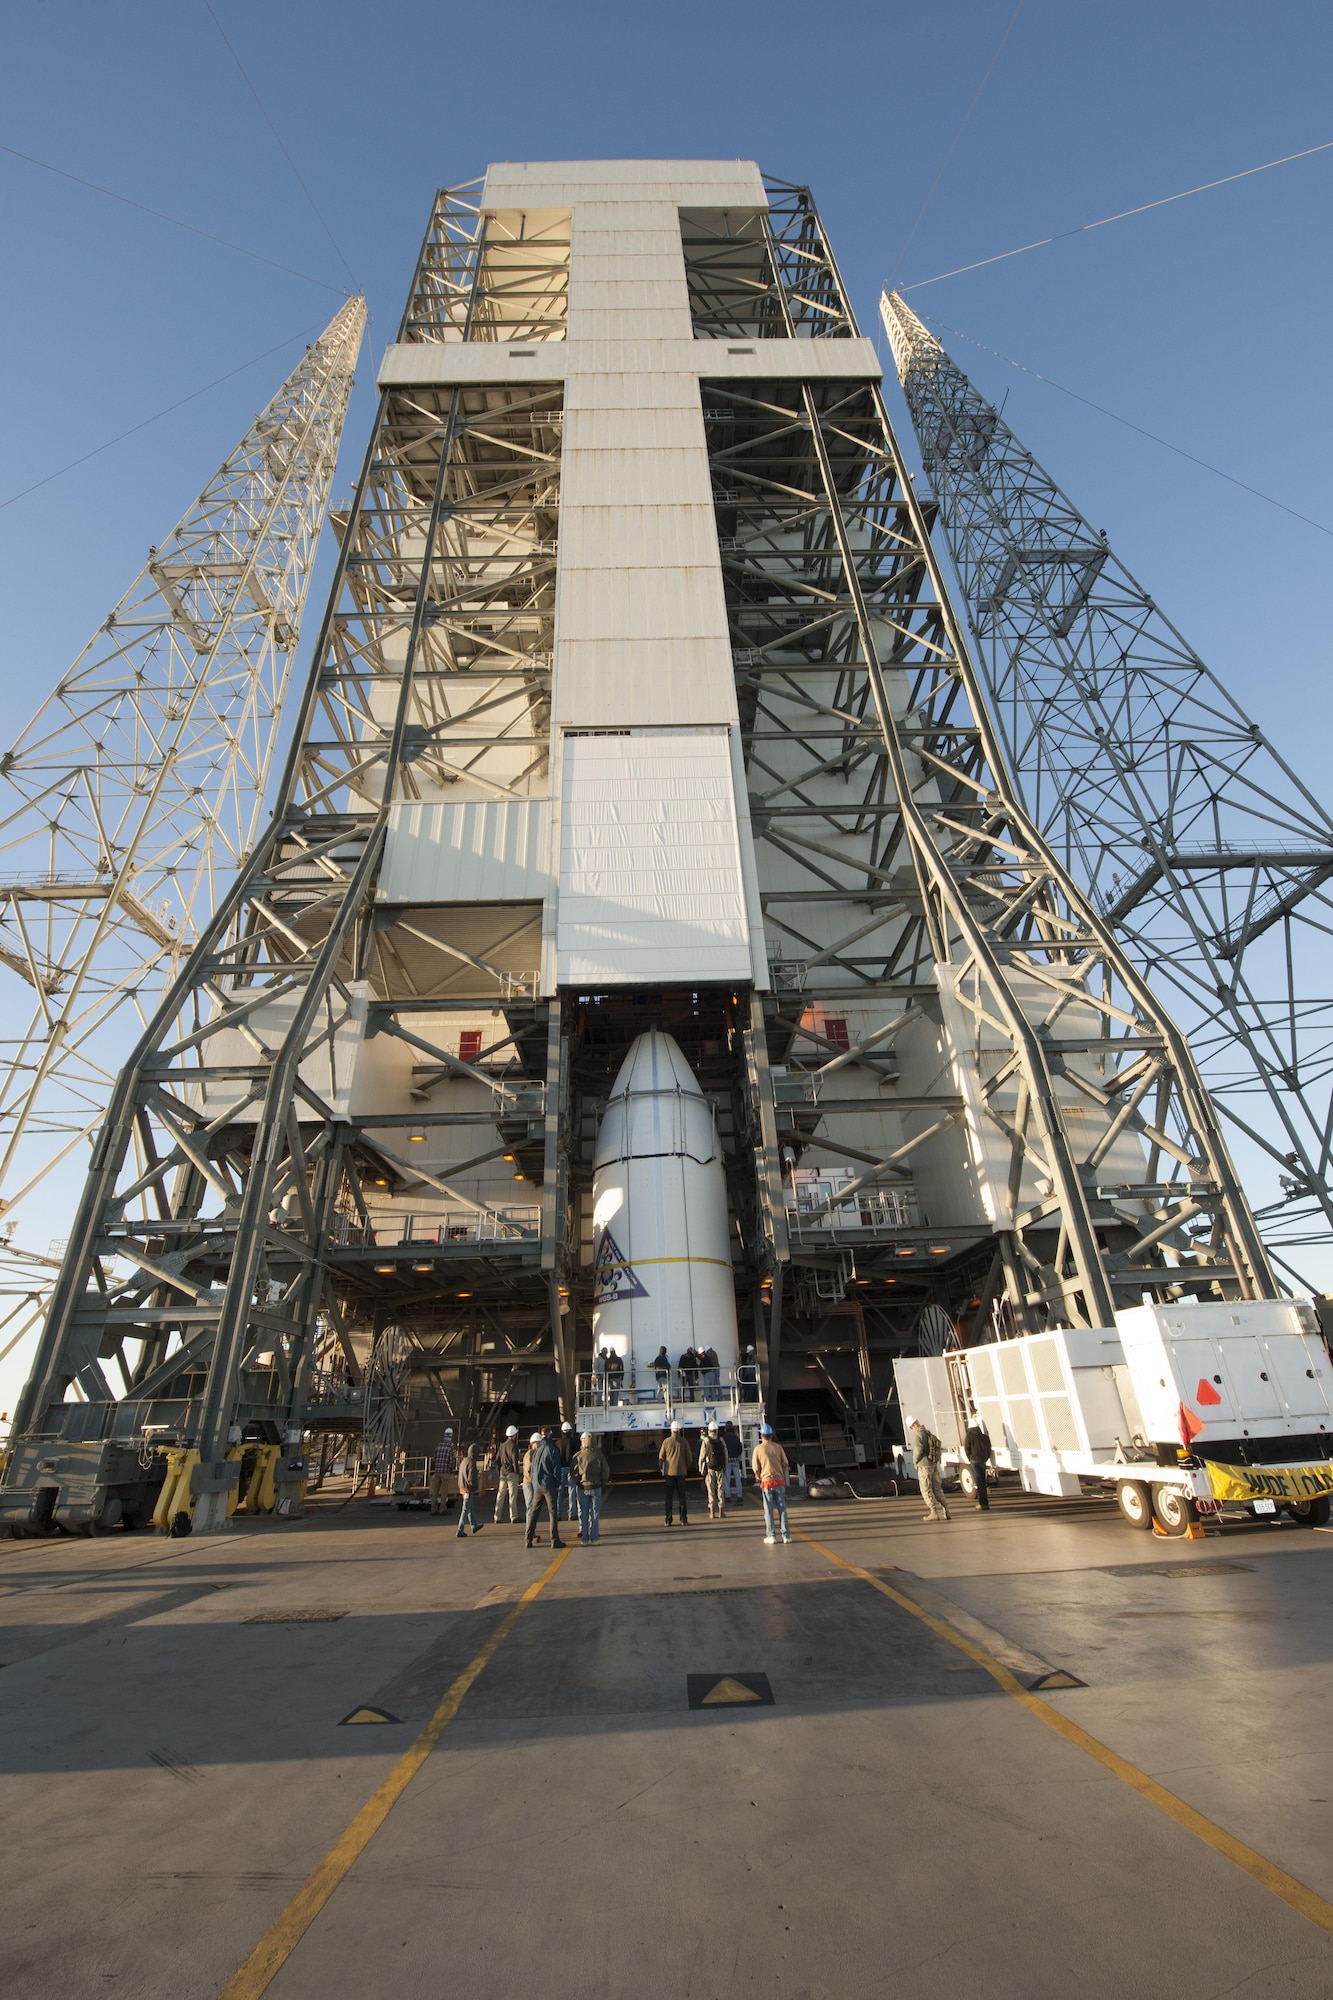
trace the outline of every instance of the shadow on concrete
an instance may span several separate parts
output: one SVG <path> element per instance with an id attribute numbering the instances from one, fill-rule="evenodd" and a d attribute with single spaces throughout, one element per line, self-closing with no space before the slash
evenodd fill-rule
<path id="1" fill-rule="evenodd" d="M 66 1642 L 3 1671 L 7 1718 L 0 1728 L 0 1772 L 161 1767 L 198 1772 L 210 1764 L 377 1757 L 402 1750 L 512 1607 L 504 1602 L 472 1610 L 342 1617 L 328 1623 L 254 1624 L 222 1617 L 148 1625 L 103 1621 L 66 1630 Z M 465 1697 L 459 1721 L 488 1726 L 583 1722 L 598 1730 L 618 1717 L 657 1718 L 698 1726 L 778 1714 L 933 1704 L 995 1693 L 990 1677 L 890 1602 L 852 1579 L 541 1598 L 528 1609 Z M 766 1673 L 776 1694 L 776 1708 L 689 1713 L 687 1676 Z M 337 1726 L 360 1703 L 400 1716 L 401 1726 Z M 53 1635 L 44 1627 L 27 1629 L 45 1645 Z M 139 1619 L 169 1607 L 144 1604 Z"/>

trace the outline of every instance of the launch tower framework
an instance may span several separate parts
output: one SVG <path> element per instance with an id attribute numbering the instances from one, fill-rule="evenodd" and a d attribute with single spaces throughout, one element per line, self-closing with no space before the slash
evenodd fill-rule
<path id="1" fill-rule="evenodd" d="M 265 810 L 279 726 L 317 545 L 324 525 L 366 309 L 354 298 L 339 310 L 171 532 L 149 551 L 144 568 L 0 762 L 0 986 L 6 1025 L 0 1036 L 0 1197 L 6 1239 L 0 1251 L 0 1355 L 17 1342 L 46 1306 L 60 1257 L 48 1236 L 60 1184 L 102 1123 L 117 1072 L 221 893 L 254 844 Z"/>
<path id="2" fill-rule="evenodd" d="M 814 1379 L 852 1417 L 884 1403 L 889 1355 L 963 1322 L 1103 1324 L 1143 1296 L 1273 1296 L 1275 1280 L 1189 1049 L 1107 923 L 1026 815 L 885 409 L 873 345 L 861 336 L 810 195 L 741 161 L 507 164 L 437 198 L 380 398 L 271 824 L 200 938 L 118 1082 L 19 1420 L 9 1508 L 44 1482 L 96 1519 L 121 1450 L 146 1430 L 198 1449 L 196 1526 L 221 1525 L 237 1442 L 343 1426 L 376 1343 L 408 1344 L 418 1426 L 447 1415 L 473 1433 L 525 1408 L 572 1406 L 589 1331 L 592 1144 L 611 1078 L 643 1026 L 667 1028 L 713 1100 L 725 1149 L 737 1298 L 774 1390 Z"/>
<path id="3" fill-rule="evenodd" d="M 1220 1112 L 1254 1150 L 1266 1241 L 1289 1252 L 1328 1242 L 1333 1206 L 1333 816 L 1117 558 L 1104 533 L 1092 527 L 898 294 L 884 294 L 881 310 L 963 594 L 991 714 L 1029 809 L 1049 842 L 1183 1026 Z"/>

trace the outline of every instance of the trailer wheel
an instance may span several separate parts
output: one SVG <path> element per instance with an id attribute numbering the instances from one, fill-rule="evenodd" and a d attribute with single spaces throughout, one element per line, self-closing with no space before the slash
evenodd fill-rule
<path id="1" fill-rule="evenodd" d="M 976 1481 L 972 1466 L 969 1462 L 959 1465 L 958 1472 L 959 1488 L 964 1497 L 971 1499 L 975 1498 L 976 1490 Z"/>
<path id="2" fill-rule="evenodd" d="M 1309 1527 L 1320 1527 L 1328 1525 L 1333 1506 L 1328 1495 L 1314 1497 L 1308 1501 L 1287 1504 L 1285 1510 L 1294 1521 L 1301 1525 Z"/>
<path id="3" fill-rule="evenodd" d="M 1186 1534 L 1194 1513 L 1188 1496 L 1178 1489 L 1167 1486 L 1156 1486 L 1153 1490 L 1153 1508 L 1158 1520 L 1169 1536 L 1182 1536 Z"/>
<path id="4" fill-rule="evenodd" d="M 1152 1505 L 1148 1488 L 1144 1483 L 1132 1481 L 1121 1481 L 1117 1488 L 1117 1501 L 1123 1517 L 1133 1527 L 1149 1531 L 1152 1523 Z"/>

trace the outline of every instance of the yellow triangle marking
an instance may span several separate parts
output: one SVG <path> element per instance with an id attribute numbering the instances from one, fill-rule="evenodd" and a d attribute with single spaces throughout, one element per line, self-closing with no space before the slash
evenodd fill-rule
<path id="1" fill-rule="evenodd" d="M 701 1699 L 700 1706 L 711 1705 L 730 1705 L 762 1701 L 762 1697 L 732 1677 L 724 1677 Z"/>
<path id="2" fill-rule="evenodd" d="M 1038 1689 L 1045 1690 L 1079 1687 L 1080 1683 L 1076 1678 L 1064 1671 L 1056 1671 L 1044 1677 L 1036 1684 Z"/>
<path id="3" fill-rule="evenodd" d="M 398 1720 L 385 1711 L 366 1706 L 360 1706 L 343 1719 L 343 1725 L 362 1724 L 377 1724 L 392 1723 Z"/>

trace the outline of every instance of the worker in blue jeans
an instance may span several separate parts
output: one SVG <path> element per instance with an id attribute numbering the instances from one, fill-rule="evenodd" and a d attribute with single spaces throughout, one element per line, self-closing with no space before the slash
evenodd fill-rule
<path id="1" fill-rule="evenodd" d="M 787 1510 L 787 1489 L 789 1466 L 785 1451 L 775 1440 L 771 1426 L 766 1424 L 761 1427 L 761 1440 L 752 1453 L 752 1471 L 760 1486 L 764 1510 L 766 1545 L 775 1545 L 779 1538 L 784 1544 L 791 1542 Z"/>
<path id="2" fill-rule="evenodd" d="M 733 1423 L 729 1421 L 724 1425 L 723 1440 L 727 1453 L 724 1494 L 725 1499 L 740 1501 L 743 1497 L 743 1442 Z"/>
<path id="3" fill-rule="evenodd" d="M 585 1546 L 593 1545 L 600 1540 L 600 1512 L 604 1492 L 611 1482 L 609 1460 L 589 1432 L 581 1435 L 581 1448 L 575 1455 L 574 1470 L 577 1483 L 580 1541 Z"/>
<path id="4" fill-rule="evenodd" d="M 458 1469 L 458 1486 L 462 1501 L 457 1534 L 459 1538 L 465 1537 L 469 1529 L 475 1534 L 480 1531 L 481 1524 L 476 1515 L 476 1503 L 481 1493 L 482 1477 L 478 1445 L 474 1443 L 469 1446 L 465 1457 Z"/>
<path id="5" fill-rule="evenodd" d="M 573 1461 L 579 1447 L 579 1441 L 570 1422 L 562 1422 L 560 1433 L 556 1441 L 561 1459 L 561 1470 L 559 1496 L 560 1517 L 572 1521 L 577 1518 L 577 1484 L 573 1468 Z"/>

